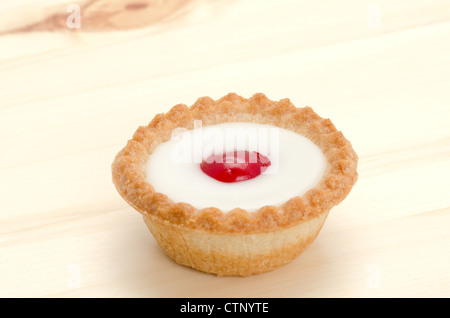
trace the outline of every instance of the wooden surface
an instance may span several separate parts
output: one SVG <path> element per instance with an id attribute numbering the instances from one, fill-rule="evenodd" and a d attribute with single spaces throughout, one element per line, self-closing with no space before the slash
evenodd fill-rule
<path id="1" fill-rule="evenodd" d="M 450 281 L 450 4 L 448 0 L 372 1 L 227 0 L 201 1 L 86 1 L 80 4 L 82 16 L 80 29 L 70 29 L 60 22 L 70 2 L 25 0 L 11 1 L 1 0 L 0 5 L 0 297 L 450 297 Z M 269 273 L 243 278 L 219 278 L 174 264 L 159 248 L 139 215 L 121 199 L 112 185 L 110 167 L 113 158 L 140 125 L 148 123 L 156 113 L 164 112 L 177 103 L 192 104 L 200 96 L 220 97 L 233 91 L 247 98 L 258 91 L 275 100 L 287 97 L 298 107 L 309 105 L 322 117 L 330 118 L 352 143 L 360 158 L 358 182 L 349 197 L 332 211 L 316 241 L 294 262 Z"/>

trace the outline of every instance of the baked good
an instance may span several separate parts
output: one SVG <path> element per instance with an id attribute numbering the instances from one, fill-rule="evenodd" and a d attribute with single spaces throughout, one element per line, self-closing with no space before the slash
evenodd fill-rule
<path id="1" fill-rule="evenodd" d="M 247 99 L 231 93 L 217 100 L 206 97 L 199 98 L 191 107 L 179 103 L 166 113 L 156 115 L 148 125 L 139 127 L 132 138 L 116 156 L 112 165 L 113 182 L 120 195 L 135 209 L 142 214 L 146 224 L 163 250 L 177 263 L 220 276 L 245 276 L 269 271 L 292 261 L 316 238 L 331 208 L 339 203 L 349 194 L 357 179 L 357 156 L 350 143 L 329 119 L 323 119 L 309 107 L 297 108 L 287 99 L 272 101 L 260 92 Z M 228 176 L 218 176 L 222 170 L 227 170 Z"/>

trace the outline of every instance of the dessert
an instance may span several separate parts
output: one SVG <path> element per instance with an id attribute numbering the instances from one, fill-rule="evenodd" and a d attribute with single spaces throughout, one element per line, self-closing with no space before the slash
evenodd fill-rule
<path id="1" fill-rule="evenodd" d="M 357 156 L 348 140 L 338 131 L 330 120 L 321 118 L 309 107 L 297 108 L 287 99 L 272 101 L 259 92 L 248 99 L 231 93 L 217 100 L 206 97 L 199 98 L 191 108 L 180 103 L 164 114 L 159 114 L 146 126 L 139 127 L 132 138 L 116 156 L 112 165 L 113 182 L 120 195 L 142 215 L 147 226 L 163 250 L 177 263 L 220 276 L 246 276 L 272 270 L 295 259 L 317 236 L 331 208 L 341 202 L 350 192 L 357 179 Z"/>

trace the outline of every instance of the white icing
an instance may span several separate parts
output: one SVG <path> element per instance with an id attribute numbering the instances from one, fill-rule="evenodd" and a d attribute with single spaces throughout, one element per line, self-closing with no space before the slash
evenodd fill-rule
<path id="1" fill-rule="evenodd" d="M 252 211 L 266 205 L 280 205 L 293 197 L 302 195 L 320 182 L 326 167 L 326 160 L 320 149 L 309 139 L 292 131 L 272 126 L 253 123 L 234 122 L 202 127 L 196 122 L 194 129 L 190 130 L 179 131 L 168 141 L 157 146 L 147 161 L 147 181 L 154 187 L 155 191 L 165 194 L 175 202 L 186 202 L 197 208 L 216 207 L 226 212 L 237 207 Z M 235 150 L 257 151 L 271 160 L 271 165 L 265 172 L 253 179 L 234 183 L 224 183 L 216 180 L 205 174 L 200 168 L 201 161 L 214 153 L 222 153 Z"/>

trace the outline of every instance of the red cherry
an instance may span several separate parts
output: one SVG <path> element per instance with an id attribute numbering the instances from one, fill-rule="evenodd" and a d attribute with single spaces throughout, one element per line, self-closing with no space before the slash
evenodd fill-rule
<path id="1" fill-rule="evenodd" d="M 242 181 L 252 179 L 256 177 L 266 170 L 271 164 L 269 158 L 256 152 L 242 151 L 234 151 L 216 155 L 212 155 L 205 160 L 203 160 L 200 166 L 201 170 L 209 176 L 219 181 L 229 183 Z"/>

